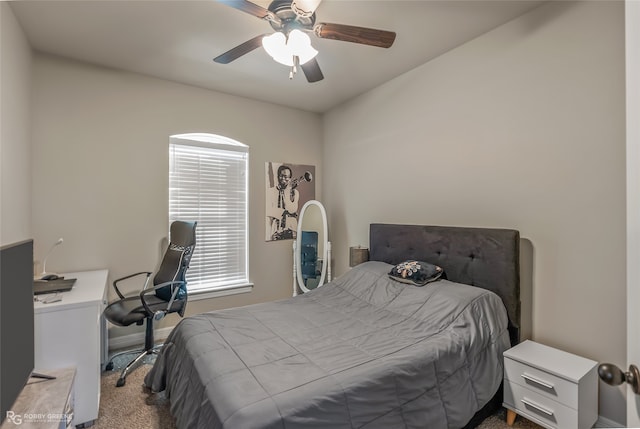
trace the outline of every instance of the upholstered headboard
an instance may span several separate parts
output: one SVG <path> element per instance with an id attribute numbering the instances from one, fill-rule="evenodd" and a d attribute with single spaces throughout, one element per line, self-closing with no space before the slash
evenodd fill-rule
<path id="1" fill-rule="evenodd" d="M 509 319 L 509 328 L 512 346 L 519 342 L 520 318 L 519 247 L 519 232 L 515 230 L 501 229 L 384 224 L 370 224 L 370 260 L 380 261 L 395 264 L 407 259 L 414 259 L 432 263 L 441 266 L 444 270 L 448 280 L 490 290 L 498 295 L 505 305 Z"/>

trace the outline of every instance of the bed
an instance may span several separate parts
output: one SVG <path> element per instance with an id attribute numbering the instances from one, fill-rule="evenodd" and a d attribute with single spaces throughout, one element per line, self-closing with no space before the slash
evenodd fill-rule
<path id="1" fill-rule="evenodd" d="M 294 298 L 201 314 L 186 318 L 175 327 L 144 382 L 153 392 L 166 391 L 178 428 L 266 429 L 271 428 L 447 428 L 473 427 L 499 403 L 503 369 L 502 352 L 519 340 L 519 234 L 516 230 L 409 225 L 371 224 L 370 229 L 370 261 L 357 266 L 325 286 Z M 387 276 L 394 264 L 410 259 L 426 261 L 444 268 L 445 277 L 421 287 L 400 283 Z"/>

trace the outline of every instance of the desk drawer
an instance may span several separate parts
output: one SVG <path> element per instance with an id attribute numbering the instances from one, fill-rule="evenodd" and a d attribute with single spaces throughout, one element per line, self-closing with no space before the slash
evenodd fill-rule
<path id="1" fill-rule="evenodd" d="M 578 409 L 578 385 L 572 382 L 508 358 L 506 358 L 504 367 L 505 375 L 505 379 L 512 383 L 523 387 L 542 396 L 553 400 L 574 409 Z"/>
<path id="2" fill-rule="evenodd" d="M 504 388 L 504 402 L 523 416 L 546 427 L 565 429 L 578 428 L 578 415 L 577 411 L 548 398 L 548 397 L 513 383 L 505 383 Z"/>

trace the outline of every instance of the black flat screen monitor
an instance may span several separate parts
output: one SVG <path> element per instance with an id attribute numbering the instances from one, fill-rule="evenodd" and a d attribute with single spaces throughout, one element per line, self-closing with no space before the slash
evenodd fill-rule
<path id="1" fill-rule="evenodd" d="M 34 321 L 33 288 L 33 240 L 26 240 L 21 242 L 11 244 L 0 247 L 0 408 L 0 421 L 3 421 L 29 378 L 34 367 Z"/>

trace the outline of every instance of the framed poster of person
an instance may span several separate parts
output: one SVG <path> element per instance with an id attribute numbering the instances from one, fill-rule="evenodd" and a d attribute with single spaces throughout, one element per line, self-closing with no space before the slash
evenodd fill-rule
<path id="1" fill-rule="evenodd" d="M 286 163 L 265 162 L 266 186 L 266 210 L 265 241 L 296 239 L 297 223 L 300 210 L 307 201 L 315 199 L 315 166 Z"/>

